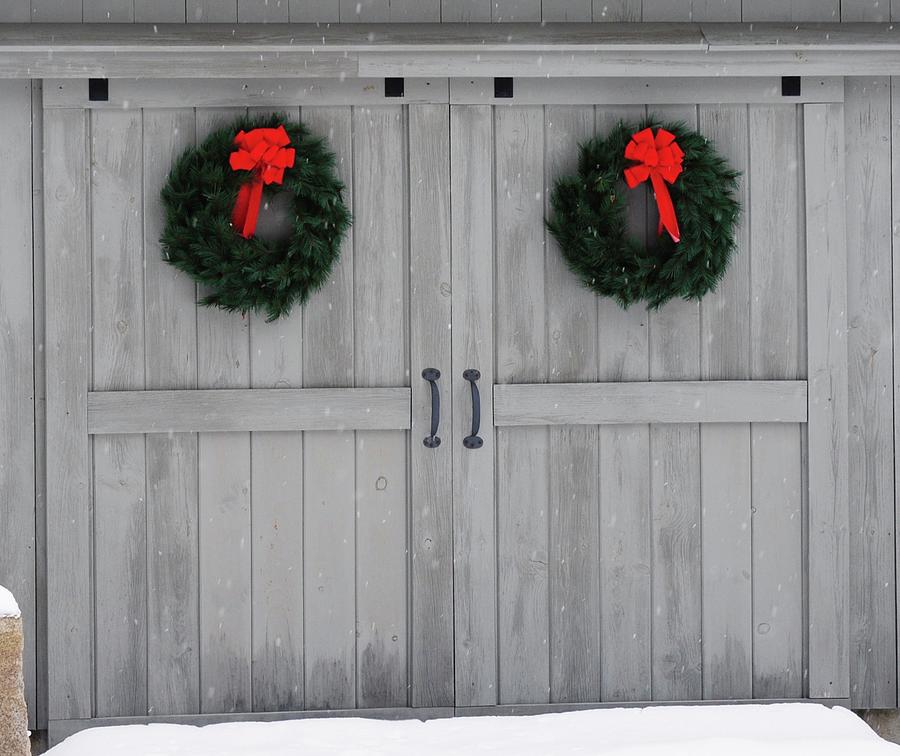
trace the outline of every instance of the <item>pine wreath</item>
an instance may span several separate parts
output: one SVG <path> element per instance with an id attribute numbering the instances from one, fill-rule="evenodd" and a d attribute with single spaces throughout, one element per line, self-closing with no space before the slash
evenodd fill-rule
<path id="1" fill-rule="evenodd" d="M 558 179 L 551 196 L 552 217 L 546 222 L 571 270 L 594 292 L 616 299 L 623 307 L 644 299 L 654 309 L 673 298 L 698 299 L 715 288 L 727 269 L 735 246 L 734 228 L 741 210 L 735 195 L 740 174 L 732 169 L 704 136 L 681 123 L 663 124 L 662 130 L 671 134 L 680 150 L 683 171 L 668 187 L 680 230 L 680 240 L 676 243 L 666 234 L 646 247 L 628 234 L 626 215 L 628 191 L 623 180 L 626 170 L 635 165 L 626 155 L 626 149 L 638 133 L 659 128 L 654 120 L 640 124 L 620 123 L 605 137 L 595 136 L 581 146 L 577 175 Z M 637 191 L 651 191 L 641 186 Z"/>
<path id="2" fill-rule="evenodd" d="M 335 174 L 335 157 L 320 138 L 312 136 L 302 123 L 290 121 L 278 114 L 241 118 L 211 133 L 199 146 L 188 148 L 174 164 L 161 194 L 166 216 L 161 242 L 166 261 L 198 281 L 207 290 L 200 303 L 232 311 L 265 313 L 270 321 L 287 314 L 295 304 L 303 302 L 326 281 L 340 251 L 341 242 L 352 220 L 343 200 L 343 185 Z M 247 239 L 232 221 L 237 200 L 259 173 L 231 167 L 230 156 L 236 149 L 236 135 L 260 129 L 277 129 L 283 125 L 293 156 L 293 164 L 283 168 L 282 183 L 260 184 L 263 202 L 281 190 L 291 195 L 293 214 L 288 237 L 277 240 L 264 240 L 251 234 Z"/>

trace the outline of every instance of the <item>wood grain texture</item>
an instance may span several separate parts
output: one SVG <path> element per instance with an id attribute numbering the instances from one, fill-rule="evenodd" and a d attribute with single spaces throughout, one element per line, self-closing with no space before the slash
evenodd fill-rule
<path id="1" fill-rule="evenodd" d="M 340 21 L 340 0 L 289 0 L 289 18 L 292 23 L 327 23 Z"/>
<path id="2" fill-rule="evenodd" d="M 134 13 L 133 0 L 82 0 L 82 22 L 87 23 L 130 23 L 134 21 Z"/>
<path id="3" fill-rule="evenodd" d="M 232 23 L 237 22 L 237 0 L 185 0 L 186 16 L 187 23 Z"/>
<path id="4" fill-rule="evenodd" d="M 538 703 L 550 700 L 548 579 L 549 435 L 546 427 L 497 429 L 497 511 L 499 582 L 499 695 L 501 703 Z M 496 383 L 502 384 L 514 381 L 544 382 L 547 378 L 544 230 L 541 220 L 544 205 L 543 172 L 544 120 L 542 107 L 512 107 L 494 110 L 495 164 Z"/>
<path id="5" fill-rule="evenodd" d="M 897 691 L 896 631 L 892 619 L 896 613 L 894 482 L 893 462 L 889 453 L 893 439 L 892 352 L 892 282 L 885 273 L 891 269 L 891 86 L 889 78 L 849 80 L 845 108 L 847 209 L 847 247 L 852 252 L 853 264 L 848 264 L 847 299 L 849 374 L 849 456 L 850 524 L 851 678 L 855 681 L 850 695 L 855 707 L 895 707 Z"/>
<path id="6" fill-rule="evenodd" d="M 354 264 L 354 367 L 356 386 L 407 386 L 410 382 L 408 359 L 408 254 L 407 129 L 406 114 L 400 106 L 353 108 L 354 203 L 355 209 Z M 408 434 L 402 431 L 358 431 L 356 439 L 357 705 L 361 707 L 401 706 L 408 702 L 408 557 Z"/>
<path id="7" fill-rule="evenodd" d="M 250 434 L 245 432 L 199 433 L 199 496 L 201 713 L 251 710 L 251 657 L 252 653 L 251 592 Z M 216 308 L 199 307 L 197 314 L 198 364 L 198 387 L 204 389 L 233 389 L 249 387 L 250 377 L 249 321 L 239 313 L 229 313 Z M 197 140 L 201 141 L 214 129 L 231 120 L 245 110 L 203 110 L 197 109 Z"/>
<path id="8" fill-rule="evenodd" d="M 355 435 L 353 431 L 313 431 L 304 433 L 304 518 L 303 541 L 304 567 L 304 663 L 305 705 L 312 709 L 354 708 L 356 704 L 355 507 Z M 324 287 L 305 305 L 303 324 L 303 378 L 305 387 L 349 387 L 353 385 L 354 346 L 353 243 L 355 234 L 351 227 L 341 247 L 341 255 Z M 303 108 L 303 119 L 313 133 L 326 137 L 336 156 L 338 175 L 345 185 L 344 202 L 353 211 L 353 191 L 351 107 L 332 108 Z M 332 469 L 342 469 L 346 474 L 332 475 Z"/>
<path id="9" fill-rule="evenodd" d="M 31 21 L 38 23 L 82 23 L 82 0 L 31 0 Z"/>
<path id="10" fill-rule="evenodd" d="M 32 89 L 30 81 L 11 81 L 0 86 L 0 156 L 7 168 L 7 180 L 0 187 L 0 223 L 4 229 L 4 241 L 0 248 L 0 267 L 5 273 L 0 279 L 0 352 L 5 356 L 0 363 L 0 453 L 0 521 L 3 525 L 7 547 L 0 552 L 0 583 L 14 594 L 21 610 L 24 632 L 23 664 L 30 725 L 35 730 L 37 723 L 37 659 L 46 655 L 44 644 L 38 644 L 37 618 L 40 586 L 36 583 L 37 555 L 36 492 L 39 482 L 36 477 L 35 350 L 43 347 L 42 339 L 35 343 L 35 289 L 37 282 L 34 273 L 32 215 L 33 182 L 31 118 Z"/>
<path id="11" fill-rule="evenodd" d="M 803 294 L 800 239 L 801 185 L 797 107 L 793 106 L 750 106 L 749 214 L 751 246 L 751 377 L 756 380 L 796 378 L 800 376 Z M 759 423 L 753 425 L 751 443 L 752 472 L 753 614 L 753 668 L 755 696 L 801 695 L 802 689 L 802 635 L 801 468 L 800 428 Z"/>
<path id="12" fill-rule="evenodd" d="M 289 0 L 238 0 L 237 9 L 237 19 L 239 23 L 269 23 L 286 22 L 290 20 L 289 11 Z"/>
<path id="13" fill-rule="evenodd" d="M 592 21 L 597 22 L 637 22 L 641 20 L 642 12 L 642 0 L 592 0 Z"/>
<path id="14" fill-rule="evenodd" d="M 134 8 L 134 22 L 139 23 L 186 23 L 186 0 L 133 0 Z"/>
<path id="15" fill-rule="evenodd" d="M 842 23 L 853 22 L 883 22 L 891 20 L 891 2 L 879 0 L 840 0 L 840 19 Z"/>
<path id="16" fill-rule="evenodd" d="M 451 315 L 450 142 L 449 108 L 439 105 L 422 105 L 409 107 L 410 355 L 412 392 L 411 473 L 412 602 L 411 621 L 412 681 L 411 700 L 412 706 L 448 706 L 454 704 L 452 457 L 457 438 L 452 425 Z M 422 441 L 431 431 L 431 386 L 419 377 L 423 368 L 433 367 L 441 370 L 441 446 L 434 449 L 425 447 Z"/>
<path id="17" fill-rule="evenodd" d="M 49 561 L 47 578 L 48 622 L 49 719 L 87 718 L 93 714 L 92 674 L 93 652 L 91 577 L 90 451 L 87 430 L 87 393 L 90 377 L 90 363 L 84 356 L 90 354 L 90 237 L 88 219 L 88 127 L 84 111 L 72 109 L 46 115 L 44 119 L 44 218 L 46 302 L 53 303 L 46 316 L 47 427 L 54 430 L 47 434 L 47 552 L 55 557 Z"/>
<path id="18" fill-rule="evenodd" d="M 31 19 L 31 4 L 30 0 L 7 0 L 0 10 L 0 22 L 7 23 L 28 23 Z"/>
<path id="19" fill-rule="evenodd" d="M 443 23 L 462 22 L 491 22 L 491 0 L 441 0 L 441 19 Z"/>
<path id="20" fill-rule="evenodd" d="M 147 465 L 147 521 L 148 711 L 160 715 L 182 712 L 199 714 L 200 687 L 199 642 L 198 446 L 196 432 L 147 434 L 146 439 Z M 196 284 L 164 261 L 159 241 L 164 225 L 163 209 L 158 198 L 172 161 L 195 140 L 195 117 L 192 109 L 144 111 L 143 127 L 144 277 L 144 327 L 146 389 L 196 389 L 197 379 Z"/>
<path id="21" fill-rule="evenodd" d="M 743 0 L 742 18 L 744 22 L 771 21 L 787 21 L 800 22 L 804 21 L 827 22 L 835 22 L 841 20 L 841 0 Z"/>
<path id="22" fill-rule="evenodd" d="M 703 697 L 709 699 L 752 697 L 751 479 L 750 426 L 747 422 L 701 425 L 701 518 Z M 736 251 L 723 281 L 701 301 L 701 376 L 704 380 L 745 379 L 750 377 L 750 267 L 749 226 L 745 213 L 736 230 Z M 738 201 L 746 208 L 749 158 L 747 106 L 699 106 L 699 128 L 734 169 L 742 173 L 737 194 Z"/>
<path id="23" fill-rule="evenodd" d="M 545 22 L 588 22 L 592 20 L 592 0 L 543 0 L 541 4 L 541 20 Z"/>
<path id="24" fill-rule="evenodd" d="M 807 414 L 807 390 L 805 381 L 697 381 L 685 380 L 617 383 L 515 384 L 499 385 L 494 388 L 495 422 L 498 426 L 520 426 L 666 423 L 805 422 Z"/>
<path id="25" fill-rule="evenodd" d="M 147 713 L 147 599 L 145 444 L 143 436 L 99 436 L 93 438 L 94 542 L 94 608 L 98 649 L 95 666 L 97 676 L 95 709 L 97 716 L 136 715 Z M 140 111 L 94 113 L 91 118 L 92 296 L 92 362 L 93 388 L 103 390 L 141 390 L 144 385 L 145 366 L 143 280 L 142 116 Z"/>
<path id="26" fill-rule="evenodd" d="M 469 388 L 461 374 L 471 368 L 480 370 L 482 388 L 494 385 L 494 328 L 485 326 L 493 321 L 494 299 L 493 223 L 494 219 L 493 171 L 493 108 L 485 106 L 451 106 L 451 218 L 452 372 L 450 384 L 453 395 L 453 459 L 455 692 L 457 705 L 480 706 L 498 703 L 497 564 L 495 509 L 495 433 L 488 419 L 493 417 L 492 391 L 481 390 L 484 446 L 478 450 L 465 449 L 459 439 L 460 429 L 471 428 L 472 408 Z"/>
<path id="27" fill-rule="evenodd" d="M 492 0 L 491 6 L 492 16 L 491 21 L 495 23 L 502 23 L 536 21 L 541 22 L 542 0 Z"/>
<path id="28" fill-rule="evenodd" d="M 550 609 L 550 701 L 581 701 L 600 700 L 600 659 L 599 494 L 599 428 L 595 426 L 549 428 L 550 519 L 549 580 Z M 596 296 L 586 288 L 577 285 L 549 232 L 545 232 L 546 256 L 546 283 L 549 381 L 597 381 L 598 324 Z M 589 138 L 594 132 L 594 108 L 583 107 L 547 107 L 544 114 L 544 187 L 552 187 L 558 178 L 575 171 L 577 155 L 570 147 Z M 545 190 L 545 208 L 549 209 L 549 192 Z"/>
<path id="29" fill-rule="evenodd" d="M 896 408 L 900 403 L 900 330 L 896 326 L 900 321 L 900 297 L 892 296 L 893 331 L 892 335 L 893 377 L 893 404 L 895 409 L 893 427 L 895 496 L 896 498 L 896 482 L 900 477 L 900 466 L 897 459 L 896 450 L 900 444 L 900 424 Z M 900 80 L 891 79 L 891 169 L 892 175 L 900 175 L 900 150 L 895 146 L 900 145 L 900 121 L 897 116 L 900 111 Z M 893 248 L 900 248 L 900 188 L 900 183 L 892 180 L 891 191 L 891 214 L 892 244 Z M 892 284 L 894 293 L 900 291 L 900 266 L 892 265 Z M 900 542 L 895 531 L 895 566 L 900 556 Z M 900 580 L 897 580 L 896 602 L 900 607 Z M 895 630 L 900 639 L 900 615 Z"/>
<path id="30" fill-rule="evenodd" d="M 809 451 L 809 695 L 815 697 L 845 697 L 850 693 L 849 666 L 849 578 L 848 533 L 849 522 L 848 467 L 846 274 L 847 266 L 843 196 L 844 176 L 844 106 L 830 105 L 806 105 L 804 113 L 807 229 L 807 265 L 808 373 L 810 378 Z"/>

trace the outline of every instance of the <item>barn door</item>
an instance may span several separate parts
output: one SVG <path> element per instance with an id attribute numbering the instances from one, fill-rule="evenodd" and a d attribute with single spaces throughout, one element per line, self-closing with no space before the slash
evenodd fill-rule
<path id="1" fill-rule="evenodd" d="M 664 119 L 682 120 L 708 135 L 744 175 L 740 196 L 745 209 L 736 258 L 720 288 L 701 302 L 673 302 L 652 313 L 639 306 L 624 310 L 580 287 L 541 223 L 555 177 L 575 167 L 577 143 L 623 119 L 641 119 L 644 106 L 529 105 L 529 93 L 565 102 L 629 101 L 635 87 L 516 81 L 516 98 L 527 104 L 459 104 L 451 106 L 453 315 L 456 692 L 458 706 L 701 699 L 848 698 L 846 373 L 844 268 L 842 95 L 839 87 L 829 104 L 785 104 L 776 85 L 742 102 L 750 82 L 683 84 L 685 101 L 732 102 L 724 105 L 655 105 L 650 110 Z M 644 239 L 656 233 L 655 210 L 637 190 L 631 200 L 631 231 Z M 480 441 L 463 442 L 474 415 L 473 384 L 480 398 Z M 591 99 L 590 86 L 601 86 L 604 98 Z"/>
<path id="2" fill-rule="evenodd" d="M 449 115 L 447 106 L 392 104 L 373 81 L 324 82 L 314 89 L 238 82 L 110 82 L 107 101 L 89 101 L 87 82 L 46 82 L 44 118 L 48 408 L 48 524 L 51 729 L 60 734 L 92 719 L 332 709 L 452 706 L 451 445 L 425 447 L 431 421 L 431 386 L 420 374 L 429 367 L 449 376 Z M 199 307 L 194 283 L 162 261 L 159 246 L 162 216 L 158 195 L 173 159 L 192 142 L 266 97 L 275 98 L 265 109 L 289 113 L 329 140 L 356 220 L 331 280 L 301 308 L 279 322 Z M 443 380 L 442 435 L 448 434 L 450 400 Z"/>

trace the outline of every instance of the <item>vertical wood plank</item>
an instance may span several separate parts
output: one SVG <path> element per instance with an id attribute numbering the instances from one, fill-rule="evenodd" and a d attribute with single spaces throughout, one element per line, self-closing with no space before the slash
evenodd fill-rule
<path id="1" fill-rule="evenodd" d="M 251 710 L 251 591 L 250 434 L 242 432 L 226 433 L 203 433 L 199 435 L 200 642 L 201 712 L 207 713 Z M 250 381 L 248 319 L 238 313 L 228 313 L 217 308 L 200 307 L 197 319 L 198 345 L 198 388 L 247 388 Z M 200 142 L 213 130 L 242 111 L 232 110 L 197 110 L 197 138 Z"/>
<path id="2" fill-rule="evenodd" d="M 407 298 L 405 293 L 408 267 L 406 228 L 408 213 L 406 185 L 407 125 L 402 107 L 356 107 L 353 114 L 353 136 L 355 211 L 354 286 L 355 314 L 355 381 L 357 386 L 410 386 L 407 359 Z M 357 433 L 356 471 L 357 523 L 357 700 L 360 707 L 403 706 L 407 704 L 407 468 L 408 433 L 393 431 L 361 431 Z"/>
<path id="3" fill-rule="evenodd" d="M 5 232 L 0 252 L 0 328 L 0 429 L 0 516 L 7 546 L 0 553 L 0 583 L 13 592 L 21 609 L 24 632 L 23 662 L 30 726 L 36 729 L 37 695 L 37 626 L 36 535 L 35 384 L 35 347 L 34 288 L 37 282 L 33 273 L 32 188 L 33 182 L 31 116 L 32 87 L 29 81 L 7 81 L 0 84 L 0 157 L 6 167 L 5 181 L 0 185 L 0 223 Z"/>
<path id="4" fill-rule="evenodd" d="M 432 22 L 436 23 L 441 21 L 441 0 L 390 0 L 390 21 L 403 23 L 414 22 Z"/>
<path id="5" fill-rule="evenodd" d="M 592 0 L 592 21 L 597 22 L 640 22 L 642 14 L 642 0 Z"/>
<path id="6" fill-rule="evenodd" d="M 46 322 L 47 426 L 54 431 L 47 434 L 47 553 L 54 555 L 48 570 L 48 629 L 49 719 L 87 718 L 93 714 L 92 676 L 91 543 L 90 457 L 86 406 L 91 366 L 84 356 L 90 353 L 90 244 L 88 220 L 88 125 L 85 111 L 76 108 L 47 111 L 44 119 L 45 261 L 46 300 L 49 304 Z"/>
<path id="7" fill-rule="evenodd" d="M 883 22 L 891 20 L 891 3 L 887 0 L 840 0 L 840 22 Z"/>
<path id="8" fill-rule="evenodd" d="M 289 0 L 289 15 L 291 23 L 323 23 L 340 21 L 340 0 Z"/>
<path id="9" fill-rule="evenodd" d="M 82 23 L 82 0 L 31 0 L 31 22 L 68 23 Z"/>
<path id="10" fill-rule="evenodd" d="M 891 100 L 890 78 L 871 79 L 851 78 L 846 83 L 845 108 L 847 207 L 856 209 L 847 215 L 848 270 L 849 438 L 850 542 L 851 657 L 852 705 L 867 708 L 894 707 L 897 695 L 896 673 L 897 665 L 895 624 L 896 592 L 894 569 L 894 480 L 892 456 L 893 427 L 892 364 L 892 281 L 886 272 L 892 269 L 891 228 L 891 147 L 890 134 Z"/>
<path id="11" fill-rule="evenodd" d="M 289 22 L 289 0 L 238 0 L 237 7 L 238 22 L 245 23 L 258 23 Z"/>
<path id="12" fill-rule="evenodd" d="M 708 424 L 701 426 L 701 518 L 703 697 L 709 699 L 752 698 L 751 488 L 750 424 Z M 699 106 L 699 128 L 735 170 L 742 172 L 737 198 L 746 212 L 736 231 L 736 247 L 730 267 L 715 291 L 701 301 L 701 379 L 706 380 L 748 379 L 750 375 L 750 273 L 749 227 L 747 221 L 748 107 L 740 106 Z"/>
<path id="13" fill-rule="evenodd" d="M 148 711 L 152 714 L 199 713 L 199 629 L 198 458 L 197 433 L 147 435 L 148 675 Z M 196 388 L 197 380 L 196 286 L 191 279 L 165 262 L 159 242 L 164 225 L 164 212 L 158 197 L 173 161 L 195 140 L 195 118 L 193 110 L 144 110 L 144 244 L 146 388 L 151 389 Z"/>
<path id="14" fill-rule="evenodd" d="M 138 23 L 186 23 L 186 0 L 134 0 L 134 21 Z"/>
<path id="15" fill-rule="evenodd" d="M 751 378 L 756 379 L 795 379 L 802 376 L 800 368 L 802 332 L 801 317 L 803 287 L 798 223 L 801 217 L 800 157 L 798 153 L 798 120 L 795 106 L 749 106 L 750 139 L 749 208 L 751 251 Z M 799 426 L 757 423 L 751 429 L 752 488 L 753 688 L 754 697 L 794 697 L 802 694 L 802 496 L 801 432 Z"/>
<path id="16" fill-rule="evenodd" d="M 654 700 L 687 700 L 702 698 L 701 649 L 700 482 L 700 430 L 697 424 L 651 425 L 650 437 L 653 610 L 652 639 L 652 690 Z M 700 324 L 698 303 L 677 299 L 650 313 L 650 379 L 700 379 Z M 682 121 L 692 128 L 696 127 L 696 109 L 691 106 L 674 106 L 654 110 L 660 121 Z M 655 203 L 648 202 L 648 234 L 656 234 L 657 220 Z"/>
<path id="17" fill-rule="evenodd" d="M 848 533 L 849 529 L 846 304 L 846 247 L 844 213 L 844 114 L 842 105 L 806 105 L 804 111 L 807 230 L 807 292 L 809 404 L 809 693 L 811 697 L 849 697 L 849 584 Z"/>
<path id="18" fill-rule="evenodd" d="M 411 440 L 412 562 L 412 681 L 411 702 L 413 706 L 450 706 L 454 705 L 453 571 L 452 452 L 459 435 L 453 432 L 450 351 L 451 296 L 450 233 L 450 126 L 447 105 L 411 105 L 409 111 L 410 285 L 410 356 L 413 403 Z M 427 366 L 440 369 L 442 444 L 434 450 L 425 447 L 421 440 L 431 432 L 431 393 L 429 384 L 419 377 Z"/>
<path id="19" fill-rule="evenodd" d="M 550 519 L 550 696 L 552 701 L 600 701 L 600 626 L 599 537 L 599 428 L 595 426 L 550 427 L 549 432 Z M 597 380 L 597 297 L 571 274 L 554 240 L 547 232 L 546 280 L 549 382 L 593 382 Z M 545 113 L 545 186 L 551 188 L 558 178 L 576 171 L 577 152 L 571 147 L 588 139 L 594 131 L 594 108 L 588 107 L 547 107 Z M 545 192 L 545 205 L 549 211 L 549 192 Z"/>
<path id="20" fill-rule="evenodd" d="M 304 522 L 303 545 L 304 567 L 304 647 L 305 703 L 308 708 L 352 708 L 356 705 L 355 508 L 355 436 L 353 431 L 304 433 Z M 340 256 L 329 280 L 304 307 L 303 374 L 305 387 L 349 387 L 353 385 L 354 346 L 353 245 L 353 228 L 345 238 Z M 351 107 L 303 109 L 303 119 L 312 132 L 327 139 L 337 158 L 337 172 L 345 186 L 344 201 L 352 211 L 352 184 Z M 329 473 L 333 468 L 346 471 L 342 476 Z"/>
<path id="21" fill-rule="evenodd" d="M 741 20 L 742 6 L 742 0 L 692 0 L 691 20 L 695 22 L 737 22 Z"/>
<path id="22" fill-rule="evenodd" d="M 651 699 L 651 568 L 649 460 L 649 425 L 644 425 L 600 426 L 600 484 L 601 696 L 604 701 L 645 701 Z M 610 298 L 598 298 L 598 380 L 603 381 L 645 381 L 649 379 L 648 311 L 638 303 L 625 311 Z M 597 133 L 606 133 L 621 120 L 639 122 L 646 114 L 642 106 L 604 106 L 596 110 Z M 634 192 L 629 198 L 628 222 L 631 235 L 642 241 L 646 239 L 646 192 Z"/>
<path id="23" fill-rule="evenodd" d="M 0 22 L 9 23 L 23 23 L 31 21 L 31 4 L 30 0 L 6 0 L 2 8 L 0 8 Z"/>
<path id="24" fill-rule="evenodd" d="M 94 591 L 97 653 L 95 714 L 99 717 L 147 714 L 147 619 L 145 443 L 142 435 L 94 436 L 93 441 L 94 508 Z M 144 389 L 143 251 L 142 150 L 141 110 L 95 111 L 91 113 L 92 166 L 91 177 L 92 237 L 93 388 L 97 391 Z"/>
<path id="25" fill-rule="evenodd" d="M 130 23 L 134 21 L 134 13 L 133 0 L 82 0 L 82 22 L 87 23 Z"/>
<path id="26" fill-rule="evenodd" d="M 452 372 L 449 383 L 452 392 L 453 464 L 455 675 L 456 705 L 461 706 L 491 705 L 498 702 L 497 587 L 494 458 L 492 391 L 488 388 L 494 384 L 493 137 L 493 108 L 489 106 L 451 106 L 451 158 L 452 342 Z M 482 427 L 483 449 L 466 450 L 460 441 L 460 431 L 472 427 L 470 389 L 462 379 L 463 370 L 473 368 L 481 371 Z"/>
<path id="27" fill-rule="evenodd" d="M 386 22 L 390 20 L 390 0 L 340 0 L 340 21 L 345 23 Z"/>
<path id="28" fill-rule="evenodd" d="M 692 0 L 642 0 L 642 22 L 687 22 L 691 21 Z"/>
<path id="29" fill-rule="evenodd" d="M 491 0 L 441 0 L 441 19 L 443 23 L 456 22 L 491 22 Z"/>
<path id="30" fill-rule="evenodd" d="M 836 22 L 841 19 L 841 0 L 743 0 L 742 17 L 743 22 L 760 21 L 809 21 Z"/>
<path id="31" fill-rule="evenodd" d="M 492 22 L 516 22 L 541 21 L 541 0 L 493 0 L 491 4 Z"/>
<path id="32" fill-rule="evenodd" d="M 542 21 L 547 22 L 590 22 L 592 18 L 592 0 L 543 0 L 541 9 Z"/>
<path id="33" fill-rule="evenodd" d="M 186 0 L 186 23 L 232 23 L 237 21 L 237 0 Z"/>
<path id="34" fill-rule="evenodd" d="M 548 513 L 549 500 L 548 431 L 547 427 L 497 429 L 499 602 L 500 668 L 500 703 L 546 702 L 549 698 Z M 495 108 L 495 206 L 497 383 L 547 381 L 543 207 L 543 109 L 539 107 Z"/>
<path id="35" fill-rule="evenodd" d="M 893 331 L 892 336 L 893 358 L 893 397 L 894 415 L 893 426 L 895 496 L 896 498 L 896 482 L 900 477 L 900 462 L 897 458 L 896 449 L 900 447 L 900 413 L 896 410 L 900 405 L 900 297 L 893 295 L 892 300 Z M 900 77 L 891 77 L 891 177 L 900 175 Z M 892 251 L 900 248 L 900 182 L 892 180 L 891 193 L 891 205 Z M 900 265 L 892 263 L 892 292 L 900 292 Z M 895 531 L 895 565 L 900 564 L 900 540 Z M 895 569 L 896 592 L 895 597 L 896 604 L 900 608 L 900 580 L 896 580 L 896 567 Z M 900 639 L 900 612 L 894 630 Z"/>
<path id="36" fill-rule="evenodd" d="M 252 627 L 253 653 L 252 682 L 254 711 L 289 711 L 303 709 L 303 508 L 302 434 L 298 432 L 252 432 L 251 437 Z M 290 314 L 268 323 L 264 315 L 254 313 L 248 316 L 250 328 L 250 382 L 252 388 L 302 388 L 303 314 L 301 306 L 296 306 Z M 287 115 L 295 119 L 300 116 L 296 108 Z"/>

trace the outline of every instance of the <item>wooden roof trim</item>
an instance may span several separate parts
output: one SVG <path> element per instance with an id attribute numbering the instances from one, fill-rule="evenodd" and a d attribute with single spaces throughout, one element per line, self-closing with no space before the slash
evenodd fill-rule
<path id="1" fill-rule="evenodd" d="M 576 24 L 232 24 L 225 25 L 77 24 L 0 24 L 0 78 L 178 78 L 404 76 L 412 77 L 501 76 L 550 77 L 605 76 L 756 76 L 789 75 L 823 76 L 900 74 L 900 28 L 890 24 Z"/>

